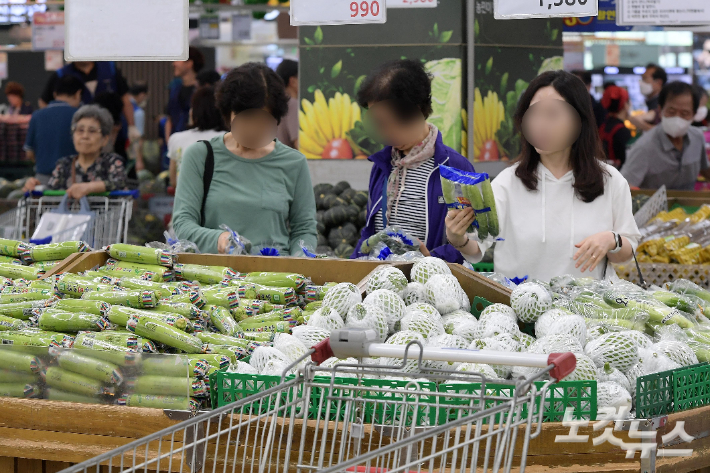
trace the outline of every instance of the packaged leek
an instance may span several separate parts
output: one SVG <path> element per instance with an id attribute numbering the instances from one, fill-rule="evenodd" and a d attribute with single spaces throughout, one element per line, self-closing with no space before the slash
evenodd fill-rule
<path id="1" fill-rule="evenodd" d="M 181 315 L 191 320 L 193 320 L 201 316 L 201 310 L 191 303 L 181 302 L 174 302 L 162 301 L 152 310 L 154 311 Z"/>
<path id="2" fill-rule="evenodd" d="M 66 273 L 57 278 L 54 283 L 54 288 L 55 292 L 76 297 L 80 297 L 84 294 L 92 291 L 109 292 L 114 290 L 115 286 L 95 282 L 85 278 L 75 277 L 75 275 L 68 276 Z"/>
<path id="3" fill-rule="evenodd" d="M 137 278 L 122 278 L 117 282 L 120 287 L 131 290 L 149 290 L 154 291 L 158 299 L 164 299 L 177 294 L 173 289 L 165 284 Z"/>
<path id="4" fill-rule="evenodd" d="M 31 354 L 21 353 L 14 349 L 3 349 L 0 353 L 2 357 L 3 370 L 4 369 L 27 374 L 35 374 L 39 373 L 43 370 L 44 366 L 39 358 Z"/>
<path id="5" fill-rule="evenodd" d="M 200 309 L 204 308 L 207 304 L 206 300 L 202 294 L 199 290 L 191 290 L 188 292 L 177 295 L 174 295 L 165 300 L 165 302 L 176 303 L 188 303 L 194 305 Z"/>
<path id="6" fill-rule="evenodd" d="M 24 251 L 21 255 L 24 261 L 28 262 L 49 261 L 60 261 L 75 253 L 86 252 L 92 250 L 85 242 L 79 241 L 65 241 L 67 242 L 53 243 L 33 246 Z"/>
<path id="7" fill-rule="evenodd" d="M 34 267 L 39 269 L 40 271 L 45 272 L 49 271 L 57 265 L 63 262 L 63 260 L 54 260 L 50 261 L 41 261 L 32 263 L 28 266 Z"/>
<path id="8" fill-rule="evenodd" d="M 114 291 L 110 292 L 104 291 L 92 291 L 84 294 L 81 298 L 85 300 L 104 301 L 112 305 L 123 305 L 134 308 L 142 309 L 156 307 L 158 300 L 154 291 L 141 291 L 135 290 L 133 291 Z"/>
<path id="9" fill-rule="evenodd" d="M 107 384 L 120 385 L 123 381 L 123 377 L 118 366 L 109 362 L 83 355 L 74 350 L 57 350 L 54 354 L 58 362 L 60 368 L 71 372 L 80 374 Z"/>
<path id="10" fill-rule="evenodd" d="M 178 264 L 174 265 L 175 274 L 179 279 L 191 281 L 197 281 L 204 284 L 218 284 L 226 279 L 235 279 L 239 274 L 230 268 L 222 266 L 206 266 L 194 264 Z"/>
<path id="11" fill-rule="evenodd" d="M 250 355 L 252 351 L 247 348 L 241 346 L 223 345 L 213 345 L 211 344 L 206 346 L 206 351 L 210 354 L 216 354 L 223 355 L 229 358 L 231 363 L 236 363 L 236 361 L 244 358 Z"/>
<path id="12" fill-rule="evenodd" d="M 51 367 L 46 370 L 45 381 L 47 386 L 69 392 L 86 396 L 91 396 L 109 394 L 114 394 L 114 388 L 105 386 L 102 382 L 80 374 L 65 370 L 59 367 Z"/>
<path id="13" fill-rule="evenodd" d="M 173 276 L 172 270 L 163 266 L 134 263 L 124 261 L 108 260 L 105 266 L 100 267 L 99 272 L 104 272 L 115 277 L 120 277 L 128 275 L 141 278 L 148 279 L 155 282 L 162 282 L 171 280 Z"/>
<path id="14" fill-rule="evenodd" d="M 273 342 L 275 336 L 275 332 L 267 331 L 263 331 L 261 332 L 244 332 L 239 334 L 238 337 L 243 339 L 261 343 L 268 343 Z"/>
<path id="15" fill-rule="evenodd" d="M 0 384 L 36 384 L 39 380 L 38 374 L 29 373 L 27 372 L 15 371 L 4 369 L 0 369 Z"/>
<path id="16" fill-rule="evenodd" d="M 113 305 L 109 311 L 108 318 L 110 322 L 124 327 L 127 326 L 129 319 L 134 316 L 145 317 L 162 322 L 175 327 L 181 330 L 186 330 L 189 320 L 177 314 L 159 312 L 144 310 L 121 306 Z"/>
<path id="17" fill-rule="evenodd" d="M 23 265 L 23 262 L 19 259 L 10 256 L 0 255 L 0 263 L 6 263 Z"/>
<path id="18" fill-rule="evenodd" d="M 272 287 L 265 286 L 258 284 L 254 284 L 254 288 L 256 292 L 256 299 L 268 301 L 273 304 L 290 305 L 295 305 L 297 301 L 296 291 L 292 288 Z"/>
<path id="19" fill-rule="evenodd" d="M 202 344 L 199 339 L 184 332 L 164 322 L 151 319 L 146 317 L 132 316 L 127 323 L 127 328 L 140 336 L 153 340 L 178 349 L 188 353 L 202 353 Z"/>
<path id="20" fill-rule="evenodd" d="M 217 289 L 203 289 L 202 294 L 208 305 L 215 305 L 230 309 L 237 307 L 240 305 L 238 293 L 234 288 L 219 288 Z"/>
<path id="21" fill-rule="evenodd" d="M 141 361 L 141 356 L 139 352 L 135 350 L 117 345 L 115 345 L 103 340 L 98 340 L 91 337 L 86 333 L 81 333 L 77 335 L 72 348 L 83 351 L 81 352 L 87 356 L 115 364 L 119 366 L 133 366 L 137 364 Z"/>
<path id="22" fill-rule="evenodd" d="M 494 197 L 488 174 L 467 172 L 442 165 L 440 169 L 441 182 L 444 199 L 449 209 L 460 209 L 473 208 L 475 215 L 475 220 L 468 233 L 473 233 L 474 229 L 477 230 L 478 238 L 482 241 L 490 237 L 496 238 L 499 233 L 499 225 Z"/>
<path id="23" fill-rule="evenodd" d="M 87 396 L 83 395 L 60 390 L 55 388 L 46 388 L 44 398 L 48 400 L 91 404 L 100 404 L 104 402 L 97 396 Z"/>
<path id="24" fill-rule="evenodd" d="M 199 408 L 200 403 L 188 397 L 182 396 L 148 395 L 144 394 L 129 394 L 118 399 L 116 404 L 132 407 L 138 407 L 164 409 L 179 410 L 186 410 L 194 412 Z"/>
<path id="25" fill-rule="evenodd" d="M 173 266 L 173 259 L 171 254 L 166 251 L 160 249 L 126 244 L 113 244 L 106 247 L 106 250 L 111 257 L 117 260 L 135 263 L 165 266 L 169 268 Z"/>
<path id="26" fill-rule="evenodd" d="M 244 281 L 265 286 L 274 287 L 289 287 L 297 290 L 305 286 L 308 280 L 305 276 L 299 274 L 280 272 L 254 272 L 246 274 L 243 278 Z"/>
<path id="27" fill-rule="evenodd" d="M 24 278 L 30 280 L 35 279 L 39 279 L 43 273 L 39 268 L 29 266 L 25 266 L 9 263 L 0 263 L 0 276 L 12 279 Z"/>
<path id="28" fill-rule="evenodd" d="M 0 344 L 17 346 L 38 347 L 71 347 L 74 340 L 72 336 L 62 333 L 30 329 L 25 329 L 18 331 L 6 331 L 0 332 Z M 43 352 L 46 354 L 46 350 Z"/>
<path id="29" fill-rule="evenodd" d="M 61 299 L 56 302 L 53 307 L 56 309 L 71 312 L 83 312 L 103 316 L 107 316 L 111 308 L 111 305 L 103 301 L 98 301 L 78 299 Z"/>
<path id="30" fill-rule="evenodd" d="M 49 294 L 53 294 L 54 288 L 53 283 L 49 280 L 45 280 L 37 279 L 39 280 L 34 280 L 30 282 L 29 287 L 32 289 L 38 289 L 44 291 Z"/>
<path id="31" fill-rule="evenodd" d="M 204 381 L 198 379 L 178 376 L 174 377 L 170 377 L 162 375 L 142 375 L 126 382 L 126 389 L 135 394 L 174 395 L 172 396 L 187 395 L 190 397 L 203 397 L 208 394 Z"/>
<path id="32" fill-rule="evenodd" d="M 152 375 L 187 378 L 191 377 L 204 378 L 211 365 L 204 359 L 191 359 L 186 356 L 180 355 L 160 355 L 146 357 L 142 365 L 142 373 L 148 375 Z"/>
<path id="33" fill-rule="evenodd" d="M 26 243 L 19 241 L 11 240 L 0 238 L 0 255 L 9 256 L 15 258 L 19 258 L 22 254 L 28 247 Z"/>
<path id="34" fill-rule="evenodd" d="M 232 336 L 240 332 L 239 326 L 227 308 L 216 306 L 209 306 L 208 310 L 211 322 L 221 333 Z"/>
<path id="35" fill-rule="evenodd" d="M 0 383 L 0 397 L 28 398 L 39 397 L 41 393 L 41 389 L 35 384 L 11 383 Z"/>
<path id="36" fill-rule="evenodd" d="M 33 317 L 37 315 L 34 309 L 50 307 L 52 299 L 43 299 L 45 300 L 18 302 L 16 303 L 0 304 L 0 315 L 7 316 L 23 320 L 24 321 L 28 321 Z"/>
<path id="37" fill-rule="evenodd" d="M 0 331 L 15 330 L 19 330 L 25 327 L 26 324 L 23 320 L 3 315 L 0 315 Z"/>
<path id="38" fill-rule="evenodd" d="M 240 338 L 227 335 L 221 333 L 209 332 L 202 332 L 196 335 L 203 343 L 213 345 L 241 346 L 245 348 L 248 347 L 251 341 Z"/>
<path id="39" fill-rule="evenodd" d="M 203 354 L 205 353 L 197 355 L 188 355 L 188 358 L 191 362 L 195 360 L 202 360 L 207 362 L 211 366 L 216 367 L 221 370 L 226 368 L 229 366 L 230 362 L 229 358 L 226 356 L 218 354 Z"/>
<path id="40" fill-rule="evenodd" d="M 104 330 L 109 326 L 108 321 L 103 317 L 99 315 L 79 312 L 66 312 L 54 309 L 44 309 L 38 319 L 39 327 L 42 330 L 60 332 L 99 331 Z"/>

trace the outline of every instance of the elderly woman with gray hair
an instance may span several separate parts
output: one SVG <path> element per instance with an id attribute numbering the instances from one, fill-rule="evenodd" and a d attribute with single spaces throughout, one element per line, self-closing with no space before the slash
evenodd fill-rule
<path id="1" fill-rule="evenodd" d="M 74 146 L 78 154 L 59 159 L 48 183 L 48 188 L 54 190 L 66 189 L 68 196 L 77 199 L 93 193 L 101 193 L 126 188 L 126 171 L 121 157 L 113 153 L 103 153 L 102 150 L 107 144 L 112 131 L 113 121 L 111 115 L 107 110 L 96 105 L 85 105 L 74 114 L 71 128 Z M 30 178 L 25 186 L 26 191 L 32 190 L 41 183 L 34 178 Z"/>

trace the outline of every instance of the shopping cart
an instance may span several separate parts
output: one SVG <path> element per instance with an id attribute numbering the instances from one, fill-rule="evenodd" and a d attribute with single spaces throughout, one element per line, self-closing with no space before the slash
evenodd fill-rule
<path id="1" fill-rule="evenodd" d="M 429 471 L 465 472 L 510 471 L 513 466 L 524 472 L 529 441 L 540 433 L 545 392 L 550 385 L 575 370 L 576 359 L 572 353 L 541 355 L 472 350 L 424 348 L 417 341 L 403 347 L 372 342 L 377 338 L 373 330 L 337 330 L 291 367 L 302 366 L 290 380 L 285 371 L 281 384 L 213 411 L 209 411 L 60 472 L 65 473 L 158 471 L 163 472 L 360 472 L 371 473 Z M 538 367 L 540 372 L 532 378 L 506 382 L 514 387 L 509 397 L 495 395 L 487 388 L 488 380 L 480 374 L 448 371 L 431 368 L 443 361 Z M 339 364 L 329 369 L 315 365 L 334 355 L 342 358 L 354 356 L 362 359 L 358 364 Z M 401 358 L 402 362 L 389 366 L 364 363 L 370 357 Z M 368 378 L 394 376 L 392 387 L 368 385 Z M 438 393 L 432 380 L 449 381 L 450 392 Z M 538 386 L 533 382 L 548 376 L 552 379 Z M 414 366 L 419 373 L 405 373 Z M 305 362 L 311 355 L 314 362 Z"/>
<path id="2" fill-rule="evenodd" d="M 114 243 L 125 242 L 127 238 L 128 224 L 132 216 L 133 200 L 138 197 L 138 191 L 120 191 L 88 196 L 89 209 L 94 215 L 87 231 L 82 239 L 93 248 L 99 248 Z M 24 198 L 19 200 L 17 208 L 0 214 L 0 238 L 19 240 L 27 242 L 31 239 L 43 215 L 48 212 L 57 210 L 62 202 L 65 192 L 61 191 L 29 192 Z M 78 211 L 80 207 L 78 201 L 74 201 L 67 210 Z"/>

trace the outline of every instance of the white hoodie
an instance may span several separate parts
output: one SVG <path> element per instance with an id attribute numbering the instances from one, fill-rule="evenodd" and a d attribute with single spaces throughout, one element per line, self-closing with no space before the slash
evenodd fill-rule
<path id="1" fill-rule="evenodd" d="M 527 276 L 548 282 L 552 277 L 563 275 L 602 277 L 603 264 L 598 265 L 593 273 L 583 273 L 575 267 L 574 255 L 577 250 L 574 245 L 592 235 L 606 231 L 615 231 L 628 239 L 636 250 L 640 235 L 632 213 L 632 200 L 628 183 L 614 167 L 603 164 L 609 175 L 605 177 L 605 192 L 590 203 L 585 203 L 576 196 L 573 186 L 574 177 L 571 171 L 558 180 L 541 162 L 537 171 L 539 178 L 538 191 L 529 191 L 515 174 L 517 165 L 509 167 L 496 177 L 492 183 L 500 225 L 500 238 L 505 239 L 496 244 L 494 255 L 495 271 L 512 278 Z M 480 249 L 484 252 L 490 247 L 491 243 L 482 243 Z M 466 258 L 473 263 L 480 261 L 482 254 L 475 258 Z M 614 274 L 610 265 L 607 271 L 607 278 Z"/>

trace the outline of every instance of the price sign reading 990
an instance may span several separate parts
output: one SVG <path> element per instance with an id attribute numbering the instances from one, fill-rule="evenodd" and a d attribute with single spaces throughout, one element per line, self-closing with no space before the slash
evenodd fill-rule
<path id="1" fill-rule="evenodd" d="M 386 22 L 386 0 L 291 0 L 291 25 L 332 25 L 355 24 L 381 24 Z"/>
<path id="2" fill-rule="evenodd" d="M 584 17 L 597 16 L 598 12 L 598 0 L 495 0 L 494 9 L 494 15 L 496 19 L 544 18 L 555 17 Z"/>

